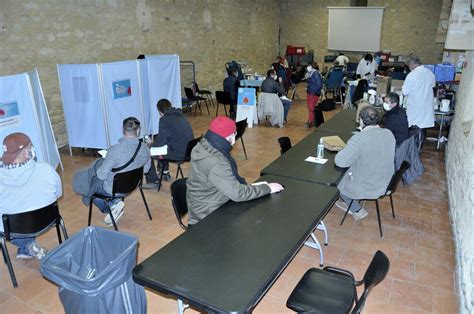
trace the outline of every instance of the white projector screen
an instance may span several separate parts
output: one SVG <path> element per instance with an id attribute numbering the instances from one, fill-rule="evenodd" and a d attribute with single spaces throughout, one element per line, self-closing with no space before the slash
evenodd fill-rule
<path id="1" fill-rule="evenodd" d="M 384 7 L 328 7 L 329 14 L 328 29 L 328 50 L 361 51 L 359 52 L 379 51 L 380 49 L 382 22 Z"/>

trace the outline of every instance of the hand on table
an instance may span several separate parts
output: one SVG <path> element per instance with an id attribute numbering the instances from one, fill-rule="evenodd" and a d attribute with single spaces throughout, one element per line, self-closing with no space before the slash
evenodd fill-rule
<path id="1" fill-rule="evenodd" d="M 272 195 L 273 193 L 277 193 L 283 190 L 284 190 L 284 188 L 281 184 L 277 183 L 268 183 L 269 188 L 270 187 Z"/>

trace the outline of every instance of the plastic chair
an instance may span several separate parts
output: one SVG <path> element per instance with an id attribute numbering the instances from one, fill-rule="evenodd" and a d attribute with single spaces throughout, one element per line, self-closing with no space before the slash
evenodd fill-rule
<path id="1" fill-rule="evenodd" d="M 187 178 L 183 178 L 177 180 L 171 184 L 170 190 L 171 194 L 171 199 L 174 211 L 179 224 L 185 230 L 189 227 L 183 223 L 182 218 L 188 213 L 188 209 L 186 199 L 186 191 L 187 187 L 186 186 Z"/>
<path id="2" fill-rule="evenodd" d="M 210 115 L 210 113 L 208 105 L 206 98 L 199 96 L 194 95 L 192 88 L 184 87 L 185 94 L 187 98 L 187 100 L 191 103 L 196 103 L 196 106 L 194 111 L 194 115 L 195 117 L 197 112 L 198 106 L 200 111 L 201 113 L 202 111 L 200 101 L 204 101 L 209 117 Z"/>
<path id="3" fill-rule="evenodd" d="M 237 133 L 235 139 L 236 142 L 239 138 L 240 139 L 243 147 L 245 158 L 247 160 L 248 160 L 246 151 L 243 139 L 243 136 L 245 132 L 247 125 L 247 119 L 246 119 L 236 122 L 236 129 Z"/>
<path id="4" fill-rule="evenodd" d="M 177 165 L 176 180 L 181 173 L 181 177 L 184 178 L 184 176 L 181 165 L 186 162 L 189 162 L 191 158 L 191 153 L 193 149 L 199 142 L 202 138 L 202 136 L 197 138 L 196 138 L 188 142 L 183 160 L 178 160 L 164 159 L 167 161 L 172 163 L 176 163 Z M 160 191 L 164 172 L 164 164 L 161 168 L 159 181 L 158 186 L 158 191 Z"/>
<path id="5" fill-rule="evenodd" d="M 281 155 L 282 155 L 290 149 L 292 148 L 292 144 L 290 138 L 288 137 L 281 137 L 277 139 L 280 145 L 280 149 Z"/>
<path id="6" fill-rule="evenodd" d="M 361 281 L 356 281 L 352 273 L 343 269 L 332 267 L 325 267 L 324 269 L 310 268 L 304 275 L 290 295 L 287 301 L 287 307 L 297 312 L 338 313 L 360 313 L 363 309 L 368 296 L 372 289 L 385 279 L 390 267 L 390 262 L 386 255 L 381 251 L 377 251 L 372 260 Z M 364 284 L 364 290 L 360 298 L 358 297 L 356 287 Z"/>
<path id="7" fill-rule="evenodd" d="M 108 205 L 108 202 L 114 199 L 119 198 L 124 199 L 124 195 L 128 195 L 132 192 L 138 187 L 146 209 L 149 219 L 152 220 L 152 217 L 146 200 L 142 189 L 143 167 L 141 167 L 136 169 L 125 172 L 118 173 L 114 176 L 113 181 L 112 196 L 108 196 L 100 194 L 95 194 L 91 196 L 89 206 L 88 227 L 91 223 L 92 209 L 93 199 L 98 198 L 105 200 L 107 203 L 107 210 L 110 217 L 115 230 L 118 231 L 118 229 L 110 208 Z"/>
<path id="8" fill-rule="evenodd" d="M 232 103 L 231 97 L 230 93 L 222 91 L 217 91 L 215 92 L 216 96 L 217 105 L 216 110 L 216 116 L 218 115 L 219 105 L 220 104 L 224 106 L 225 114 L 227 117 L 228 115 L 226 107 L 227 105 L 230 107 Z"/>
<path id="9" fill-rule="evenodd" d="M 57 202 L 52 203 L 52 204 L 36 210 L 17 214 L 3 214 L 2 218 L 4 229 L 4 233 L 0 232 L 0 245 L 3 254 L 4 260 L 7 265 L 13 285 L 16 289 L 18 286 L 6 244 L 6 242 L 11 240 L 12 236 L 22 235 L 29 236 L 36 236 L 46 231 L 55 224 L 57 230 L 58 240 L 61 245 L 62 241 L 60 229 L 62 231 L 65 239 L 69 239 L 67 233 L 62 217 L 60 215 Z"/>
<path id="10" fill-rule="evenodd" d="M 208 90 L 201 90 L 196 82 L 194 82 L 193 87 L 193 88 L 198 96 L 204 97 L 210 102 L 213 107 L 215 106 L 212 95 L 212 92 Z"/>
<path id="11" fill-rule="evenodd" d="M 325 99 L 327 99 L 327 95 L 325 94 L 329 91 L 335 94 L 339 94 L 340 102 L 343 103 L 342 94 L 341 84 L 342 84 L 344 74 L 343 72 L 343 68 L 342 66 L 340 67 L 334 67 L 328 75 L 328 78 L 324 85 L 324 93 Z M 335 98 L 334 95 L 333 98 Z"/>
<path id="12" fill-rule="evenodd" d="M 378 221 L 380 236 L 383 237 L 382 227 L 381 222 L 379 206 L 378 200 L 383 198 L 389 195 L 393 219 L 395 219 L 395 215 L 392 195 L 395 191 L 406 170 L 410 168 L 410 163 L 404 160 L 399 169 L 395 172 L 390 181 L 387 187 L 385 194 L 376 199 L 365 199 L 367 200 L 371 200 L 375 201 L 376 205 L 376 209 Z M 340 225 L 342 225 L 345 219 L 354 200 L 352 200 L 347 208 L 343 218 L 341 221 Z"/>

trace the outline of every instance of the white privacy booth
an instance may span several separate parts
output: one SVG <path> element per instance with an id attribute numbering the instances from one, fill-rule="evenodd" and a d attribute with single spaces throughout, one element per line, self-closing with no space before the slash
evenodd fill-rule
<path id="1" fill-rule="evenodd" d="M 72 64 L 58 65 L 58 72 L 71 154 L 71 147 L 105 149 L 114 144 L 122 137 L 122 122 L 125 118 L 133 116 L 140 120 L 142 127 L 142 134 L 158 134 L 159 117 L 156 107 L 157 101 L 162 98 L 168 98 L 175 107 L 181 107 L 181 89 L 179 69 L 179 55 L 164 55 L 162 56 L 148 56 L 144 59 L 98 64 Z"/>
<path id="2" fill-rule="evenodd" d="M 3 143 L 4 138 L 11 133 L 20 132 L 27 134 L 30 138 L 35 148 L 38 161 L 47 162 L 55 169 L 59 164 L 63 170 L 63 168 L 55 139 L 41 85 L 37 69 L 30 72 L 8 76 L 0 77 L 0 141 Z"/>

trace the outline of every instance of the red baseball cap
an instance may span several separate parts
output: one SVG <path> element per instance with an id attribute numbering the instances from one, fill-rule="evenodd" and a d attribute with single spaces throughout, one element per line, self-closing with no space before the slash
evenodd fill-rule
<path id="1" fill-rule="evenodd" d="M 30 138 L 24 133 L 16 132 L 18 133 L 13 133 L 5 137 L 3 143 L 3 155 L 1 161 L 6 164 L 11 164 L 25 147 L 27 147 L 31 142 Z"/>

